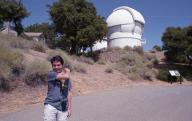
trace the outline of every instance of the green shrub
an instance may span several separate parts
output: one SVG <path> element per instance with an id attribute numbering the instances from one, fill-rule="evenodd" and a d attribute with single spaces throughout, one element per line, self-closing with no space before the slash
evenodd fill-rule
<path id="1" fill-rule="evenodd" d="M 149 71 L 145 69 L 148 69 L 144 67 L 141 67 L 143 68 L 135 66 L 129 69 L 128 70 L 127 74 L 129 78 L 134 80 L 138 79 L 142 79 L 140 78 L 148 80 L 146 73 L 146 71 Z"/>
<path id="2" fill-rule="evenodd" d="M 18 71 L 17 72 L 19 73 L 23 67 L 23 64 L 22 63 L 24 58 L 22 54 L 18 51 L 14 49 L 2 47 L 4 46 L 0 45 L 0 68 L 1 66 L 0 74 L 0 78 L 2 78 L 6 80 L 12 73 L 15 74 L 14 72 Z"/>
<path id="3" fill-rule="evenodd" d="M 11 72 L 11 68 L 6 64 L 1 62 L 0 65 L 0 69 L 1 67 L 0 72 L 0 91 L 10 91 L 10 84 L 8 80 Z"/>
<path id="4" fill-rule="evenodd" d="M 124 63 L 129 66 L 133 66 L 133 65 L 137 64 L 137 66 L 142 66 L 143 64 L 143 59 L 142 58 L 138 53 L 134 52 L 130 52 L 124 56 L 120 59 L 120 62 Z"/>
<path id="5" fill-rule="evenodd" d="M 146 53 L 145 55 L 144 53 L 144 60 L 146 64 L 149 68 L 152 68 L 153 66 L 158 64 L 159 62 L 156 56 L 153 54 Z"/>
<path id="6" fill-rule="evenodd" d="M 51 65 L 46 61 L 36 60 L 31 63 L 26 64 L 25 69 L 24 79 L 27 85 L 34 87 L 40 85 L 46 84 L 47 82 L 47 75 L 48 71 L 52 70 L 51 69 Z"/>
<path id="7" fill-rule="evenodd" d="M 130 69 L 128 73 L 127 74 L 129 79 L 134 80 L 143 79 L 147 80 L 152 81 L 154 77 L 154 72 L 146 68 L 139 68 L 135 67 L 135 68 Z"/>
<path id="8" fill-rule="evenodd" d="M 109 68 L 105 69 L 105 72 L 108 73 L 113 73 L 113 69 L 108 67 Z"/>
<path id="9" fill-rule="evenodd" d="M 133 48 L 129 46 L 125 46 L 124 49 L 125 50 L 129 52 L 129 51 L 133 51 Z"/>
<path id="10" fill-rule="evenodd" d="M 160 46 L 158 45 L 154 45 L 152 49 L 156 50 L 157 51 L 161 51 L 162 50 Z"/>
<path id="11" fill-rule="evenodd" d="M 46 46 L 42 43 L 38 42 L 34 42 L 34 43 L 31 49 L 32 49 L 39 52 L 45 53 L 46 51 Z"/>
<path id="12" fill-rule="evenodd" d="M 139 46 L 135 46 L 133 49 L 133 51 L 137 52 L 138 54 L 143 55 L 144 54 L 143 47 Z"/>
<path id="13" fill-rule="evenodd" d="M 2 62 L 10 65 L 11 65 L 13 60 L 12 56 L 13 54 L 11 50 L 9 49 L 11 48 L 7 48 L 0 46 L 0 59 L 2 64 Z"/>
<path id="14" fill-rule="evenodd" d="M 159 60 L 156 58 L 155 57 L 152 61 L 153 65 L 155 65 L 159 64 Z"/>
<path id="15" fill-rule="evenodd" d="M 145 70 L 144 71 L 144 75 L 141 77 L 146 80 L 153 81 L 153 80 L 155 77 L 155 72 L 152 70 L 147 69 Z"/>
<path id="16" fill-rule="evenodd" d="M 7 80 L 3 78 L 0 78 L 0 91 L 5 91 L 6 92 L 11 90 L 10 82 Z"/>
<path id="17" fill-rule="evenodd" d="M 159 72 L 157 76 L 156 75 L 157 79 L 164 81 L 169 82 L 169 72 L 166 70 L 159 70 Z"/>
<path id="18" fill-rule="evenodd" d="M 0 90 L 3 91 L 10 91 L 11 87 L 10 86 L 10 82 L 8 82 L 12 79 L 11 78 L 15 79 L 15 75 L 14 74 L 16 73 L 14 73 L 17 69 L 17 72 L 20 72 L 20 68 L 24 67 L 23 66 L 22 61 L 23 63 L 23 56 L 19 51 L 15 49 L 10 47 L 9 43 L 8 41 L 10 40 L 4 41 L 2 41 L 6 39 L 6 37 L 0 35 L 3 38 L 0 38 L 0 69 L 1 67 L 0 72 Z"/>
<path id="19" fill-rule="evenodd" d="M 7 79 L 8 79 L 11 73 L 11 67 L 9 66 L 5 63 L 0 62 L 0 69 L 1 67 L 0 72 L 0 78 Z"/>
<path id="20" fill-rule="evenodd" d="M 138 52 L 132 51 L 129 52 L 120 59 L 121 60 L 117 62 L 115 66 L 115 69 L 119 70 L 122 73 L 129 76 L 127 77 L 132 80 L 141 79 L 149 80 L 152 81 L 155 75 L 155 73 L 153 69 L 152 69 L 154 65 L 152 60 L 149 61 L 148 58 L 146 61 L 145 59 L 142 54 L 141 56 Z"/>
<path id="21" fill-rule="evenodd" d="M 22 64 L 23 59 L 23 55 L 18 51 L 5 48 L 0 48 L 0 58 L 1 62 L 2 62 L 6 64 L 12 68 L 19 66 L 23 65 Z"/>

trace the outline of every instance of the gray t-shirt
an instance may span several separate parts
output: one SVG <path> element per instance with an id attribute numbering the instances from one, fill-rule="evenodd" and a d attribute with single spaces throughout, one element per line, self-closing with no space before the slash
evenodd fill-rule
<path id="1" fill-rule="evenodd" d="M 70 80 L 66 80 L 64 85 L 64 89 L 61 90 L 60 86 L 60 82 L 57 80 L 56 79 L 57 73 L 53 71 L 52 71 L 48 73 L 48 91 L 47 96 L 44 103 L 45 105 L 48 104 L 52 105 L 52 106 L 61 111 L 66 111 L 67 109 L 67 101 L 68 91 L 72 89 L 72 85 Z"/>

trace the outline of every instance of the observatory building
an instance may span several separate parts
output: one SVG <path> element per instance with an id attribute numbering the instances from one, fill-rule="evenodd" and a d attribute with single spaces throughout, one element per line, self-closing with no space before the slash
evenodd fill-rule
<path id="1" fill-rule="evenodd" d="M 118 47 L 123 48 L 126 46 L 132 47 L 137 46 L 142 46 L 147 42 L 143 39 L 142 38 L 142 33 L 143 35 L 145 21 L 144 18 L 141 13 L 132 8 L 126 6 L 122 6 L 113 10 L 111 14 L 108 17 L 106 21 L 107 23 L 108 28 L 108 32 L 106 36 L 107 37 L 103 39 L 106 41 L 97 42 L 93 47 L 93 51 L 98 50 L 103 48 L 112 47 Z"/>
<path id="2" fill-rule="evenodd" d="M 92 49 L 93 49 L 93 51 L 99 50 L 105 48 L 107 48 L 108 43 L 107 42 L 105 37 L 101 42 L 99 42 L 95 43 Z"/>
<path id="3" fill-rule="evenodd" d="M 141 46 L 146 43 L 145 42 L 142 38 L 142 36 L 144 28 L 145 21 L 142 15 L 137 11 L 132 8 L 126 6 L 122 6 L 115 9 L 113 11 L 108 17 L 106 21 L 107 22 L 108 30 L 107 37 L 108 47 L 120 47 L 122 48 L 126 46 L 134 47 L 135 46 Z"/>

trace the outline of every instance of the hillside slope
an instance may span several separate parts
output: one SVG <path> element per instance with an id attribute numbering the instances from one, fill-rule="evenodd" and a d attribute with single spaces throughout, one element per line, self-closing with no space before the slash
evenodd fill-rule
<path id="1" fill-rule="evenodd" d="M 158 85 L 165 86 L 169 85 L 168 83 L 157 80 L 158 79 L 151 81 L 139 78 L 133 81 L 127 75 L 116 69 L 113 66 L 114 63 L 105 61 L 104 63 L 98 62 L 94 62 L 84 57 L 80 58 L 80 57 L 65 55 L 66 62 L 73 65 L 73 70 L 71 74 L 71 78 L 73 86 L 73 96 L 79 95 L 86 94 L 98 91 L 105 90 L 111 90 L 115 88 L 119 88 L 145 85 Z M 13 79 L 10 83 L 14 90 L 8 92 L 4 92 L 0 91 L 0 106 L 1 104 L 0 112 L 0 116 L 10 112 L 16 111 L 34 103 L 43 103 L 45 97 L 47 92 L 47 83 L 39 84 L 38 82 L 35 86 L 27 85 L 25 79 L 24 81 L 22 77 L 18 77 Z M 30 68 L 29 73 L 31 73 L 35 70 L 38 70 L 40 67 L 31 65 L 35 60 L 37 62 L 45 62 L 49 69 L 51 69 L 51 66 L 48 60 L 49 57 L 58 53 L 63 54 L 60 50 L 52 50 L 48 48 L 45 48 L 45 51 L 41 52 L 37 51 L 32 47 L 25 47 L 20 43 L 19 47 L 15 48 L 22 54 L 24 58 L 23 62 L 25 63 L 27 67 L 30 65 L 35 68 Z M 6 37 L 4 36 L 0 38 L 6 41 Z M 20 41 L 20 38 L 13 38 L 17 40 L 15 41 Z M 188 82 L 185 83 L 188 84 Z"/>

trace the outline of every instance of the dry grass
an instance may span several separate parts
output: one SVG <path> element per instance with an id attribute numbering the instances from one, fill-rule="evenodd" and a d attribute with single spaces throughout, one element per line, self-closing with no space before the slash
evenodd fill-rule
<path id="1" fill-rule="evenodd" d="M 144 53 L 140 52 L 140 50 L 136 51 L 131 50 L 131 52 L 125 49 L 115 48 L 115 49 L 111 48 L 106 50 L 106 49 L 102 50 L 99 56 L 102 61 L 100 65 L 98 61 L 93 65 L 88 62 L 77 61 L 73 62 L 76 59 L 72 59 L 69 55 L 61 50 L 47 50 L 48 58 L 46 53 L 42 53 L 34 51 L 22 51 L 24 54 L 24 56 L 28 63 L 24 63 L 24 69 L 22 73 L 24 77 L 28 77 L 30 81 L 26 83 L 35 88 L 29 88 L 29 86 L 26 86 L 25 80 L 21 80 L 9 81 L 0 79 L 0 84 L 5 85 L 4 88 L 12 88 L 12 84 L 13 82 L 18 84 L 16 88 L 8 93 L 0 92 L 0 97 L 2 97 L 0 101 L 1 108 L 0 111 L 0 115 L 6 112 L 7 113 L 11 111 L 15 111 L 22 107 L 22 108 L 28 105 L 36 103 L 43 103 L 47 90 L 47 84 L 45 87 L 45 81 L 44 74 L 50 69 L 46 68 L 52 66 L 48 61 L 51 57 L 56 55 L 60 55 L 64 58 L 66 66 L 70 65 L 69 66 L 75 70 L 75 71 L 71 73 L 71 78 L 73 85 L 73 95 L 78 95 L 87 94 L 93 92 L 112 89 L 119 88 L 136 85 L 141 83 L 145 85 L 150 84 L 154 85 L 159 83 L 160 84 L 165 84 L 165 82 L 159 81 L 144 81 L 147 80 L 154 80 L 154 75 L 158 74 L 156 69 L 153 68 L 155 63 L 155 59 L 153 55 L 147 55 Z M 10 77 L 8 72 L 13 69 L 4 65 L 0 60 L 0 67 L 5 69 L 4 77 Z M 4 47 L 9 47 L 11 46 L 4 41 Z M 13 48 L 22 46 L 18 44 L 18 45 Z M 42 78 L 38 77 L 41 73 Z M 190 70 L 187 67 L 186 70 Z M 34 86 L 36 85 L 42 85 L 40 86 Z M 9 100 L 15 100 L 13 101 L 7 101 Z M 40 59 L 41 61 L 36 60 Z"/>
<path id="2" fill-rule="evenodd" d="M 105 65 L 107 63 L 106 60 L 102 59 L 100 59 L 96 62 L 101 65 Z"/>
<path id="3" fill-rule="evenodd" d="M 14 48 L 27 49 L 32 48 L 34 42 L 29 40 L 24 39 L 20 37 L 11 36 L 9 35 L 10 36 L 0 34 L 0 41 L 4 41 L 8 46 Z"/>
<path id="4" fill-rule="evenodd" d="M 75 57 L 77 61 L 81 62 L 92 65 L 94 64 L 94 62 L 92 58 L 84 57 L 85 56 L 81 56 L 79 57 Z"/>
<path id="5" fill-rule="evenodd" d="M 3 35 L 0 34 L 0 69 L 1 67 L 0 74 L 0 89 L 1 91 L 5 91 L 10 90 L 12 83 L 14 83 L 14 80 L 17 80 L 17 78 L 23 79 L 22 81 L 28 83 L 26 84 L 34 86 L 40 84 L 41 84 L 41 82 L 45 81 L 47 76 L 47 72 L 50 70 L 50 66 L 45 62 L 42 62 L 38 60 L 34 60 L 37 62 L 33 62 L 29 61 L 29 63 L 24 62 L 24 57 L 22 53 L 22 51 L 26 51 L 31 48 L 37 51 L 44 52 L 46 47 L 41 43 L 33 42 L 35 41 L 26 40 L 20 37 L 16 37 Z"/>
<path id="6" fill-rule="evenodd" d="M 133 75 L 136 74 L 134 69 L 132 70 L 134 73 L 129 73 L 129 79 L 126 75 L 121 72 L 114 69 L 113 66 L 117 64 L 118 63 L 110 63 L 106 62 L 106 65 L 97 64 L 97 63 L 93 65 L 75 61 L 78 63 L 74 63 L 74 65 L 78 65 L 78 64 L 82 65 L 85 70 L 86 68 L 86 74 L 84 73 L 79 72 L 75 71 L 71 73 L 71 78 L 73 85 L 73 95 L 79 95 L 86 94 L 99 91 L 108 90 L 112 90 L 116 88 L 120 88 L 127 87 L 127 86 L 132 87 L 135 85 L 156 85 L 160 84 L 161 86 L 165 84 L 168 85 L 167 83 L 160 81 L 146 81 L 138 79 L 142 77 L 136 77 L 139 75 Z M 5 112 L 7 113 L 11 111 L 17 111 L 18 109 L 19 108 L 24 107 L 31 104 L 38 103 L 43 103 L 44 100 L 46 95 L 47 90 L 47 86 L 44 85 L 35 87 L 36 88 L 30 88 L 19 81 L 20 85 L 19 88 L 17 88 L 9 93 L 0 93 L 2 98 L 1 97 L 0 105 L 2 106 L 0 110 L 0 115 Z M 36 60 L 37 56 L 43 58 L 45 61 L 46 57 L 44 56 L 39 56 L 36 54 L 32 54 Z M 107 68 L 112 69 L 114 73 L 106 73 Z M 150 78 L 147 76 L 152 74 L 148 73 L 147 73 L 145 78 Z M 128 64 L 124 63 L 125 65 L 121 67 L 124 68 Z M 145 62 L 149 60 L 144 58 Z M 14 100 L 14 102 L 12 101 L 8 101 L 7 103 L 7 100 Z M 136 81 L 131 81 L 130 78 Z M 154 70 L 153 67 L 151 70 L 155 71 Z M 73 58 L 72 60 L 69 61 L 73 61 Z M 149 68 L 148 66 L 147 69 Z"/>
<path id="7" fill-rule="evenodd" d="M 123 48 L 125 49 L 115 48 L 110 48 L 102 51 L 104 52 L 98 57 L 101 57 L 97 60 L 102 60 L 108 63 L 112 63 L 112 67 L 110 68 L 113 68 L 128 76 L 129 79 L 134 80 L 142 79 L 147 80 L 152 80 L 155 78 L 156 74 L 153 68 L 154 68 L 154 65 L 158 63 L 158 62 L 155 56 L 151 54 L 146 54 L 143 52 L 143 48 L 139 47 L 132 48 L 128 47 Z"/>
<path id="8" fill-rule="evenodd" d="M 108 73 L 113 73 L 113 69 L 109 67 L 107 68 L 106 68 L 105 72 Z"/>
<path id="9" fill-rule="evenodd" d="M 0 38 L 1 44 L 3 41 L 3 43 L 12 48 L 28 49 L 32 49 L 36 51 L 42 52 L 46 53 L 44 52 L 49 48 L 42 42 L 38 42 L 31 40 L 27 40 L 21 37 L 9 36 L 0 34 Z"/>
<path id="10" fill-rule="evenodd" d="M 84 65 L 80 64 L 77 64 L 73 66 L 73 70 L 76 70 L 74 71 L 82 73 L 86 74 L 87 72 L 87 71 Z"/>
<path id="11" fill-rule="evenodd" d="M 125 50 L 118 48 L 107 48 L 109 49 L 105 49 L 95 52 L 95 56 L 97 63 L 105 64 L 110 62 L 115 63 L 118 61 L 119 61 L 119 59 L 127 53 Z"/>
<path id="12" fill-rule="evenodd" d="M 2 40 L 2 37 L 0 40 L 0 69 L 1 67 L 0 74 L 0 90 L 3 91 L 8 91 L 10 89 L 9 80 L 11 80 L 11 78 L 15 78 L 13 72 L 18 71 L 20 71 L 20 68 L 22 68 L 23 55 L 20 52 L 13 48 L 11 48 L 9 44 Z"/>
<path id="13" fill-rule="evenodd" d="M 45 53 L 47 49 L 47 47 L 44 43 L 40 42 L 34 42 L 32 48 L 30 49 L 32 49 L 39 52 Z"/>
<path id="14" fill-rule="evenodd" d="M 25 68 L 25 72 L 23 76 L 24 79 L 27 85 L 32 86 L 34 87 L 39 85 L 46 84 L 47 82 L 47 74 L 49 70 L 50 72 L 51 68 L 50 63 L 48 61 L 36 60 L 28 64 L 26 64 Z"/>

